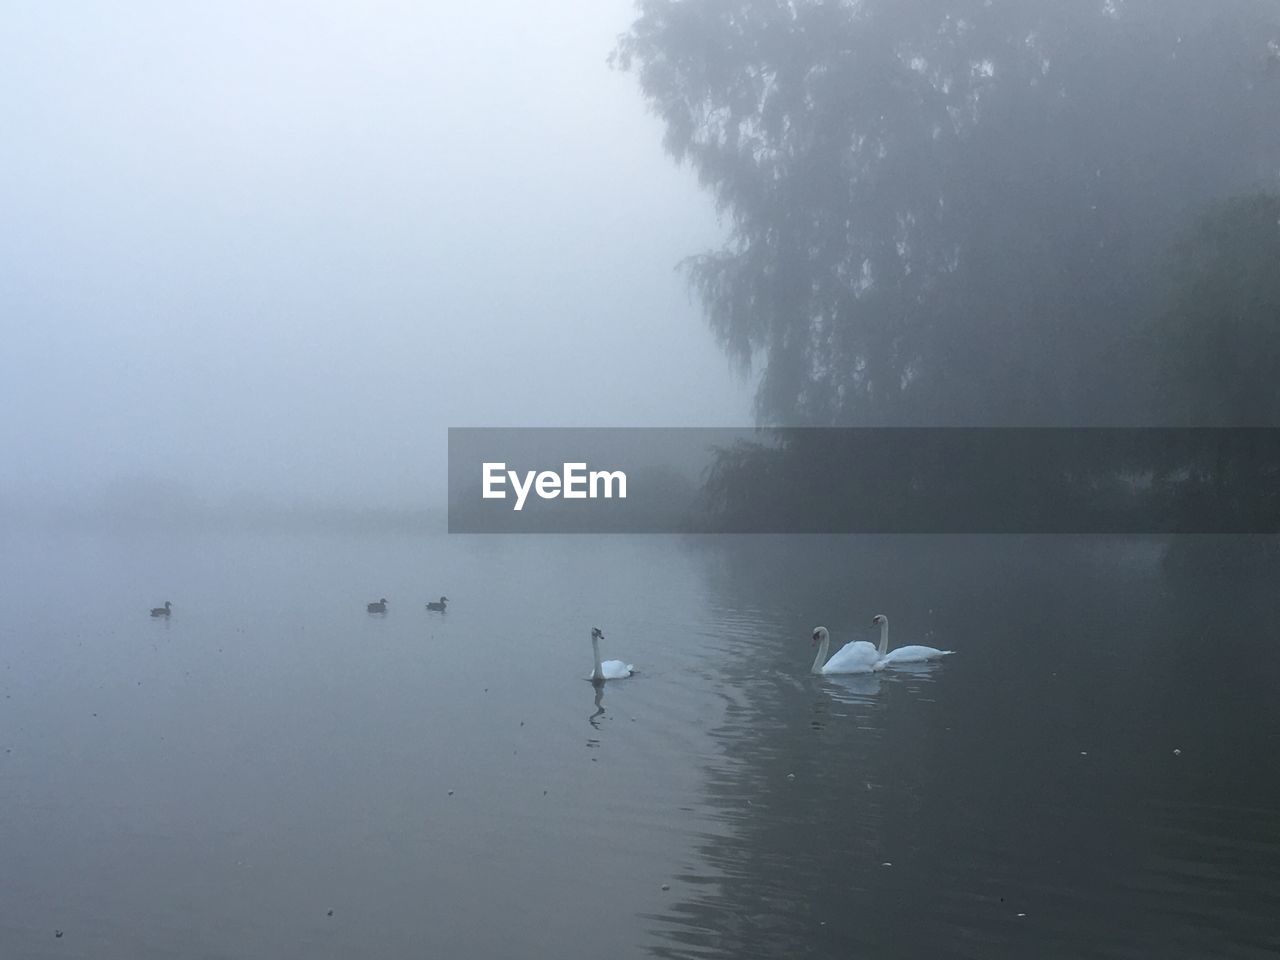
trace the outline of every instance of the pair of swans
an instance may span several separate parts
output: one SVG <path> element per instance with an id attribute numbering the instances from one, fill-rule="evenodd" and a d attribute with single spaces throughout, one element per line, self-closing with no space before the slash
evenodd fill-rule
<path id="1" fill-rule="evenodd" d="M 888 648 L 888 619 L 883 615 L 876 615 L 871 623 L 880 627 L 880 639 L 878 647 L 866 641 L 856 641 L 847 644 L 828 660 L 827 656 L 830 643 L 830 636 L 827 628 L 820 626 L 815 628 L 812 635 L 813 642 L 818 644 L 818 651 L 811 672 L 817 675 L 872 673 L 896 664 L 920 663 L 940 658 L 955 652 L 921 645 L 907 645 L 890 652 Z"/>

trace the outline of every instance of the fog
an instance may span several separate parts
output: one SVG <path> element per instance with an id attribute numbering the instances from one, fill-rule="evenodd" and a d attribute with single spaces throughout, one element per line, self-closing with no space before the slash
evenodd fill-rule
<path id="1" fill-rule="evenodd" d="M 61 12 L 30 3 L 11 11 L 0 49 L 0 120 L 6 133 L 0 194 L 0 514 L 40 504 L 195 502 L 414 510 L 443 505 L 448 426 L 1267 426 L 1280 422 L 1274 259 L 1280 252 L 1280 136 L 1273 121 L 1280 84 L 1280 20 L 1272 3 L 1107 2 L 1065 10 L 1055 3 L 747 3 L 609 0 L 533 6 L 507 1 L 474 12 L 406 3 L 230 4 L 199 10 L 156 3 Z"/>
<path id="2" fill-rule="evenodd" d="M 1268 0 L 504 0 L 478 5 L 322 0 L 39 4 L 7 3 L 0 43 L 0 581 L 0 958 L 408 957 L 725 960 L 795 957 L 1279 957 L 1280 697 L 1280 2 Z M 586 471 L 608 472 L 608 492 L 580 497 Z"/>
<path id="3" fill-rule="evenodd" d="M 476 8 L 399 3 L 271 3 L 79 5 L 75 11 L 32 2 L 9 7 L 0 50 L 0 122 L 5 130 L 0 198 L 0 497 L 11 506 L 93 500 L 105 491 L 166 489 L 197 498 L 413 508 L 443 501 L 446 428 L 452 425 L 727 425 L 748 420 L 751 385 L 733 376 L 674 267 L 683 256 L 720 243 L 725 231 L 691 172 L 672 163 L 633 76 L 611 69 L 606 58 L 635 15 L 626 0 L 583 0 L 534 5 L 503 0 Z"/>

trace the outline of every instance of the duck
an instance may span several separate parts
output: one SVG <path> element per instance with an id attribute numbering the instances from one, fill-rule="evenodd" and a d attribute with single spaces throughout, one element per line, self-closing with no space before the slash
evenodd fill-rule
<path id="1" fill-rule="evenodd" d="M 444 596 L 441 596 L 438 602 L 434 601 L 429 602 L 425 605 L 427 610 L 432 611 L 445 612 L 448 598 Z"/>
<path id="2" fill-rule="evenodd" d="M 163 605 L 163 606 L 151 609 L 150 616 L 154 618 L 158 618 L 162 617 L 166 618 L 170 616 L 172 604 L 166 600 Z"/>
<path id="3" fill-rule="evenodd" d="M 388 600 L 384 597 L 378 601 L 367 604 L 367 612 L 370 614 L 386 614 Z"/>

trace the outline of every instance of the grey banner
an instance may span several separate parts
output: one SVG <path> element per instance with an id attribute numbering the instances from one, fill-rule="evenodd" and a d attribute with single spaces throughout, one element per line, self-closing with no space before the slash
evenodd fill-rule
<path id="1" fill-rule="evenodd" d="M 703 429 L 699 428 L 452 428 L 449 432 L 449 530 L 454 533 L 541 532 L 638 533 L 1275 533 L 1280 530 L 1280 429 L 1008 428 Z"/>

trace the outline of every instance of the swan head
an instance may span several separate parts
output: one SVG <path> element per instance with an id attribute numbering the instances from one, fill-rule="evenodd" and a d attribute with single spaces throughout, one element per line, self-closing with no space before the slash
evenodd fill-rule
<path id="1" fill-rule="evenodd" d="M 872 618 L 872 624 L 877 626 L 886 625 L 888 621 L 886 616 L 882 614 L 878 614 Z"/>
<path id="2" fill-rule="evenodd" d="M 592 639 L 595 640 L 604 638 L 604 635 L 601 630 L 597 627 L 592 627 Z"/>
<path id="3" fill-rule="evenodd" d="M 814 627 L 812 634 L 812 645 L 816 645 L 824 641 L 829 639 L 829 631 L 823 626 Z"/>

